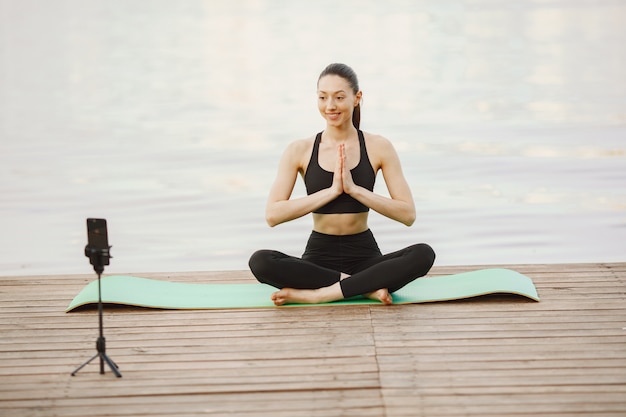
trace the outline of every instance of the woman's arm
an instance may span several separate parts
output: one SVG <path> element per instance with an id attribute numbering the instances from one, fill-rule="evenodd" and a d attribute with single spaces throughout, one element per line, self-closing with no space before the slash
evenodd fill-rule
<path id="1" fill-rule="evenodd" d="M 380 136 L 372 136 L 369 142 L 368 153 L 375 168 L 380 167 L 391 198 L 374 193 L 354 183 L 348 170 L 343 172 L 343 183 L 344 191 L 362 203 L 380 214 L 409 226 L 414 223 L 416 215 L 414 202 L 410 188 L 404 176 L 398 155 L 390 141 Z"/>
<path id="2" fill-rule="evenodd" d="M 335 175 L 333 186 L 310 195 L 295 199 L 290 199 L 298 174 L 305 171 L 305 156 L 309 154 L 310 141 L 300 140 L 290 144 L 282 155 L 275 181 L 270 191 L 266 208 L 266 221 L 271 227 L 303 216 L 323 206 L 334 199 L 342 193 L 340 176 Z M 337 164 L 340 173 L 340 160 Z"/>

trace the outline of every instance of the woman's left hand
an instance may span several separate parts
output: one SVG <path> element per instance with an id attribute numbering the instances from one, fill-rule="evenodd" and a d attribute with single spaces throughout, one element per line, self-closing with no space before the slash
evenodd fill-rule
<path id="1" fill-rule="evenodd" d="M 345 147 L 344 143 L 339 146 L 339 158 L 341 162 L 342 182 L 343 187 L 343 191 L 347 194 L 351 194 L 357 186 L 354 182 L 350 170 L 346 168 L 345 160 L 346 161 Z"/>

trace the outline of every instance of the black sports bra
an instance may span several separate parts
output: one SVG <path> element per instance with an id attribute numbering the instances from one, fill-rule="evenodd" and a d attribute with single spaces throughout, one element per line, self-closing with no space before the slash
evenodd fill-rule
<path id="1" fill-rule="evenodd" d="M 319 164 L 319 147 L 323 132 L 319 132 L 315 139 L 311 156 L 304 178 L 306 189 L 308 195 L 312 194 L 323 189 L 330 188 L 332 184 L 334 173 L 323 169 Z M 358 165 L 351 170 L 354 183 L 367 189 L 373 191 L 376 175 L 371 165 L 367 152 L 363 133 L 360 129 L 358 133 L 360 148 L 360 159 Z M 316 213 L 325 214 L 344 213 L 357 213 L 370 211 L 368 207 L 344 192 L 335 199 L 313 212 Z"/>

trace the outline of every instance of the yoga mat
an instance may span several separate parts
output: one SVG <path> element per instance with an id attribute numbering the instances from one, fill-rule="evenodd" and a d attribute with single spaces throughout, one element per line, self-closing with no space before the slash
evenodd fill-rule
<path id="1" fill-rule="evenodd" d="M 205 284 L 172 282 L 131 276 L 107 276 L 101 278 L 102 299 L 103 303 L 166 309 L 222 309 L 276 307 L 270 300 L 270 295 L 277 290 L 269 285 L 259 283 L 243 284 Z M 517 294 L 539 302 L 539 297 L 531 278 L 512 270 L 495 268 L 467 272 L 444 276 L 419 278 L 393 294 L 394 304 L 407 304 L 455 300 L 497 293 Z M 70 312 L 78 307 L 98 303 L 98 281 L 94 280 L 86 286 L 72 301 L 65 311 Z M 323 305 L 368 304 L 381 304 L 380 302 L 359 297 L 325 304 Z M 290 304 L 289 306 L 309 306 L 321 304 Z"/>

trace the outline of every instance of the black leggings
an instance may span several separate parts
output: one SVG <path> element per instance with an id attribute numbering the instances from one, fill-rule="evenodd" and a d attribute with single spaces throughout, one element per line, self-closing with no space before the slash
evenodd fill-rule
<path id="1" fill-rule="evenodd" d="M 339 281 L 343 295 L 347 298 L 372 292 L 385 287 L 392 293 L 419 277 L 426 275 L 434 263 L 435 253 L 429 245 L 423 243 L 413 245 L 398 251 L 383 255 L 378 247 L 371 230 L 356 234 L 340 236 L 323 234 L 313 231 L 310 236 L 304 253 L 300 259 L 274 250 L 258 250 L 249 259 L 249 266 L 258 281 L 279 288 L 314 289 L 329 286 Z M 351 275 L 340 281 L 342 272 Z"/>

